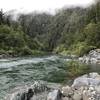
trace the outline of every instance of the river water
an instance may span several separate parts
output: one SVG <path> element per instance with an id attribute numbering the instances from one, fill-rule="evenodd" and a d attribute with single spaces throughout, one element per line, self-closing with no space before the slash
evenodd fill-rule
<path id="1" fill-rule="evenodd" d="M 19 85 L 23 85 L 31 83 L 31 84 L 36 80 L 41 80 L 49 82 L 58 82 L 58 83 L 63 81 L 66 76 L 66 71 L 60 67 L 63 66 L 62 60 L 63 62 L 65 59 L 58 56 L 46 56 L 44 57 L 36 57 L 38 58 L 32 57 L 27 57 L 15 58 L 11 59 L 13 58 L 5 59 L 0 59 L 0 100 L 3 100 L 4 96 L 8 93 L 9 93 L 10 90 Z"/>
<path id="2" fill-rule="evenodd" d="M 16 86 L 28 84 L 32 84 L 35 80 L 41 80 L 49 82 L 58 83 L 59 83 L 63 82 L 67 80 L 67 73 L 65 69 L 63 68 L 66 67 L 63 62 L 66 60 L 70 60 L 70 59 L 58 56 L 54 56 L 56 55 L 52 56 L 38 57 L 27 57 L 15 58 L 11 59 L 13 58 L 5 59 L 0 59 L 0 100 L 4 100 L 5 94 L 6 96 L 8 92 L 9 94 L 9 91 L 16 87 Z M 93 65 L 94 66 L 93 69 L 95 71 L 100 71 L 100 67 L 99 69 L 97 66 Z"/>

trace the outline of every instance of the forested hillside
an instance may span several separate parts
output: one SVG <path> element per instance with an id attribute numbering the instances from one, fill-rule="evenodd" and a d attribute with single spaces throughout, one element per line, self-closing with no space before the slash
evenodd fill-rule
<path id="1" fill-rule="evenodd" d="M 12 19 L 12 15 L 8 15 L 1 10 L 0 13 L 0 54 L 5 54 L 18 55 L 27 55 L 34 54 L 32 55 L 42 54 L 45 52 L 53 52 L 65 55 L 69 54 L 73 54 L 81 56 L 86 53 L 87 53 L 92 49 L 96 48 L 100 48 L 100 4 L 99 0 L 94 4 L 89 7 L 85 8 L 78 7 L 66 8 L 61 9 L 57 11 L 55 15 L 50 14 L 46 13 L 36 13 L 24 14 L 20 14 L 17 20 L 16 21 Z"/>

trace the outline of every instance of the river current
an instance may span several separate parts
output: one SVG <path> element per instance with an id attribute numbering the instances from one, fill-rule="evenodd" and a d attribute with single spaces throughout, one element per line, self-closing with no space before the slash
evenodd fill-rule
<path id="1" fill-rule="evenodd" d="M 0 100 L 4 100 L 4 98 L 7 94 L 10 91 L 14 88 L 20 85 L 24 85 L 31 84 L 36 80 L 40 80 L 48 82 L 59 83 L 63 82 L 67 80 L 67 71 L 63 68 L 66 67 L 63 62 L 66 61 L 70 60 L 70 58 L 66 58 L 58 56 L 53 55 L 53 56 L 36 57 L 28 57 L 12 58 L 4 59 L 0 59 Z M 93 67 L 96 72 L 96 70 L 100 71 L 100 67 L 99 70 L 95 67 Z"/>

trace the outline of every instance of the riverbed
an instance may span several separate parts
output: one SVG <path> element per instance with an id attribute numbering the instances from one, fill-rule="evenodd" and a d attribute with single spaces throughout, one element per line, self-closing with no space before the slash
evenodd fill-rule
<path id="1" fill-rule="evenodd" d="M 1 59 L 0 60 L 0 100 L 4 100 L 3 98 L 14 88 L 20 85 L 32 84 L 35 80 L 40 80 L 53 83 L 62 83 L 66 82 L 68 82 L 66 83 L 71 82 L 67 80 L 67 70 L 64 69 L 64 67 L 66 67 L 64 63 L 66 61 L 71 60 L 71 58 L 63 57 L 55 55 L 51 55 L 53 56 L 34 57 L 24 57 Z M 91 69 L 92 68 L 95 71 L 100 72 L 100 69 L 99 65 L 92 65 Z"/>

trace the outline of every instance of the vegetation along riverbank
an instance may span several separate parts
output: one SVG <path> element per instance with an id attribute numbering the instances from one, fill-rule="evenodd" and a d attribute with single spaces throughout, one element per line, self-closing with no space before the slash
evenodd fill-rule
<path id="1" fill-rule="evenodd" d="M 91 49 L 100 48 L 100 4 L 99 0 L 96 0 L 96 3 L 91 5 L 91 6 L 85 8 L 79 7 L 65 8 L 58 10 L 56 14 L 53 15 L 48 13 L 33 13 L 23 14 L 19 14 L 15 21 L 13 13 L 8 14 L 6 11 L 6 13 L 1 10 L 0 13 L 0 54 L 10 55 L 14 56 L 19 55 L 17 56 L 24 55 L 36 55 L 43 54 L 46 52 L 52 52 L 64 55 L 72 54 L 75 55 L 82 56 L 90 51 Z"/>

